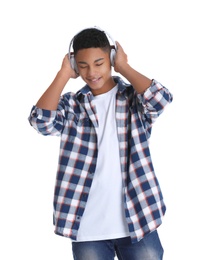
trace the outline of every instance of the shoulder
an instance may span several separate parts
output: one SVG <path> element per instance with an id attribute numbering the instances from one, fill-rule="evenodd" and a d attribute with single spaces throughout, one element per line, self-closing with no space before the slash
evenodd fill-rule
<path id="1" fill-rule="evenodd" d="M 117 83 L 118 87 L 118 91 L 121 93 L 127 93 L 128 95 L 133 93 L 134 91 L 134 90 L 133 86 L 129 83 L 125 81 L 121 77 L 117 76 L 114 76 L 113 78 L 116 83 Z"/>

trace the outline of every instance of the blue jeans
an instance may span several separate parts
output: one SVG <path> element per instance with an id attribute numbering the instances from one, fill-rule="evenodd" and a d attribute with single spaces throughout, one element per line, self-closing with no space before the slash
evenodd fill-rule
<path id="1" fill-rule="evenodd" d="M 136 243 L 132 244 L 130 237 L 122 238 L 118 239 L 97 241 L 79 242 L 72 242 L 72 248 L 74 260 L 114 260 L 115 255 L 120 260 L 163 260 L 163 248 L 160 241 L 157 231 L 154 231 L 144 237 L 143 239 Z"/>

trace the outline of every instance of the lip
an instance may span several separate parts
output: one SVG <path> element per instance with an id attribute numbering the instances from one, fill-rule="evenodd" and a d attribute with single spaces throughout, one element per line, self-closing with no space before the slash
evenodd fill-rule
<path id="1" fill-rule="evenodd" d="M 101 77 L 98 78 L 88 79 L 89 82 L 93 84 L 98 83 L 100 81 Z"/>

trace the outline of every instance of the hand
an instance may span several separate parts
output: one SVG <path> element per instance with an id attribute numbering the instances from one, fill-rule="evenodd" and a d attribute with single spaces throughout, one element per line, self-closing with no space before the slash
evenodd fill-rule
<path id="1" fill-rule="evenodd" d="M 122 47 L 119 42 L 116 41 L 116 45 L 117 47 L 114 63 L 114 69 L 115 71 L 121 73 L 122 75 L 122 71 L 129 66 L 128 63 L 128 59 L 127 55 L 124 51 Z"/>
<path id="2" fill-rule="evenodd" d="M 61 68 L 61 71 L 64 71 L 64 73 L 67 73 L 70 79 L 71 78 L 76 78 L 80 75 L 79 74 L 75 72 L 76 71 L 72 69 L 70 63 L 68 54 L 66 54 L 63 60 Z"/>

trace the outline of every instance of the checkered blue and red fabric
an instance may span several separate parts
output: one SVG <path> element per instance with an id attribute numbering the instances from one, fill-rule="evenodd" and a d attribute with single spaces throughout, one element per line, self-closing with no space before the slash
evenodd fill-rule
<path id="1" fill-rule="evenodd" d="M 138 241 L 144 237 L 144 235 L 156 229 L 162 222 L 166 209 L 162 194 L 153 166 L 150 154 L 148 139 L 149 140 L 153 123 L 163 111 L 167 104 L 171 102 L 173 98 L 171 93 L 165 87 L 155 80 L 153 80 L 151 85 L 143 94 L 138 94 L 130 84 L 126 84 L 120 77 L 116 76 L 113 78 L 118 85 L 118 89 L 116 97 L 116 117 L 123 183 L 124 195 L 124 205 L 126 218 L 132 242 Z M 33 106 L 29 119 L 30 124 L 40 133 L 44 135 L 57 135 L 61 137 L 58 168 L 56 180 L 54 199 L 54 217 L 55 233 L 76 240 L 76 236 L 88 197 L 96 166 L 98 150 L 97 149 L 97 137 L 96 130 L 98 123 L 96 114 L 97 112 L 91 101 L 93 97 L 90 88 L 86 85 L 76 93 L 66 93 L 61 96 L 57 111 L 51 111 L 38 108 Z"/>

